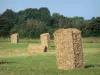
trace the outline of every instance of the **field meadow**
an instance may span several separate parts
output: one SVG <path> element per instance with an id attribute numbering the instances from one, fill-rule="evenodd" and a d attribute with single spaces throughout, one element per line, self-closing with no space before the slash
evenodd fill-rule
<path id="1" fill-rule="evenodd" d="M 100 75 L 100 38 L 98 37 L 99 38 L 94 37 L 91 37 L 87 38 L 83 38 L 83 44 L 84 60 L 84 65 L 85 65 L 83 69 L 71 70 L 58 70 L 57 67 L 56 61 L 55 48 L 53 40 L 50 41 L 50 45 L 48 51 L 49 52 L 34 54 L 31 53 L 31 55 L 27 50 L 29 44 L 31 43 L 36 44 L 40 44 L 40 40 L 38 39 L 20 39 L 18 44 L 11 44 L 9 39 L 5 38 L 6 39 L 2 38 L 0 40 L 0 75 Z"/>

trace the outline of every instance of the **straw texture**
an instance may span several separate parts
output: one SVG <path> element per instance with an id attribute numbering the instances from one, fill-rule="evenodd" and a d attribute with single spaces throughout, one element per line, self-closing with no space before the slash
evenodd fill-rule
<path id="1" fill-rule="evenodd" d="M 80 31 L 76 29 L 70 29 L 72 28 L 68 29 L 61 29 L 57 30 L 54 34 L 54 40 L 56 48 L 56 53 L 57 61 L 58 69 L 63 70 L 74 69 L 83 68 L 84 67 L 83 60 L 83 54 L 82 45 L 82 41 L 81 32 Z"/>
<path id="2" fill-rule="evenodd" d="M 14 33 L 16 34 L 12 34 L 11 37 L 11 43 L 18 43 L 19 42 L 19 38 L 17 37 L 19 36 L 18 33 Z"/>

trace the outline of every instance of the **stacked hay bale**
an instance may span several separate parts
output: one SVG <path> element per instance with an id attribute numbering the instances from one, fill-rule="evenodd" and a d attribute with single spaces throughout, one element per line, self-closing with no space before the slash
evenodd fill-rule
<path id="1" fill-rule="evenodd" d="M 84 66 L 83 62 L 83 58 L 82 43 L 81 32 L 79 30 L 75 29 L 61 29 L 57 30 L 54 34 L 54 40 L 56 48 L 56 53 L 57 59 L 58 69 L 64 70 L 73 69 L 83 68 Z"/>
<path id="2" fill-rule="evenodd" d="M 18 43 L 19 41 L 18 35 L 19 37 L 18 33 L 15 33 L 11 35 L 11 43 Z"/>
<path id="3" fill-rule="evenodd" d="M 31 44 L 28 46 L 28 50 L 30 53 L 43 52 L 45 51 L 45 46 L 33 44 Z"/>
<path id="4" fill-rule="evenodd" d="M 41 34 L 40 37 L 41 41 L 41 45 L 31 44 L 28 46 L 28 50 L 30 53 L 41 52 L 46 52 L 48 47 L 49 47 L 50 36 L 49 33 L 43 33 L 45 34 Z"/>
<path id="5" fill-rule="evenodd" d="M 48 48 L 49 47 L 50 37 L 49 33 L 45 33 L 40 35 L 41 45 L 42 45 Z"/>

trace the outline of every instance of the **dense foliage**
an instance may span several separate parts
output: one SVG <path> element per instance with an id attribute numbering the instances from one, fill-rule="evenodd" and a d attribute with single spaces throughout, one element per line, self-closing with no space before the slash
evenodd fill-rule
<path id="1" fill-rule="evenodd" d="M 67 17 L 63 16 L 65 15 L 61 15 L 58 13 L 54 13 L 51 15 L 49 10 L 47 9 L 49 8 L 43 7 L 38 9 L 36 8 L 29 8 L 24 10 L 18 11 L 20 12 L 15 12 L 10 9 L 8 9 L 4 12 L 1 14 L 0 15 L 0 37 L 8 37 L 10 34 L 18 32 L 21 38 L 39 38 L 40 34 L 42 33 L 49 32 L 52 36 L 54 32 L 54 31 L 60 28 L 76 28 L 82 31 L 82 36 L 100 36 L 100 17 L 94 17 L 89 20 L 84 20 L 84 18 L 82 17 L 72 17 L 74 18 Z"/>

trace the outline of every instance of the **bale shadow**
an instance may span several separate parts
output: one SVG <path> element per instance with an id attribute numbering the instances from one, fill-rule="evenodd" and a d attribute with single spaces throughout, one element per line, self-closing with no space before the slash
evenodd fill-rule
<path id="1" fill-rule="evenodd" d="M 47 47 L 45 46 L 44 52 L 47 52 Z"/>
<path id="2" fill-rule="evenodd" d="M 15 63 L 17 62 L 12 62 L 4 61 L 6 62 L 3 61 L 1 62 L 0 63 L 1 64 L 10 64 Z"/>
<path id="3" fill-rule="evenodd" d="M 91 65 L 85 65 L 84 68 L 91 68 L 100 67 L 100 65 L 96 64 L 98 65 L 89 64 Z"/>

